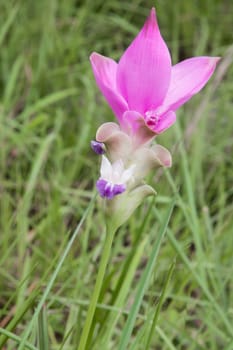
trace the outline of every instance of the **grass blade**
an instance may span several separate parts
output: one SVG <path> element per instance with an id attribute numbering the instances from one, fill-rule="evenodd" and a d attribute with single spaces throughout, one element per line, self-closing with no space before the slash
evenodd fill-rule
<path id="1" fill-rule="evenodd" d="M 49 346 L 48 331 L 47 316 L 46 309 L 45 305 L 44 305 L 39 314 L 38 321 L 38 346 L 40 350 L 49 350 Z"/>
<path id="2" fill-rule="evenodd" d="M 2 27 L 0 33 L 0 46 L 1 46 L 11 26 L 14 21 L 15 17 L 16 16 L 19 9 L 19 7 L 18 5 L 14 7 L 10 13 L 8 18 L 7 19 L 5 23 Z"/>
<path id="3" fill-rule="evenodd" d="M 71 96 L 73 96 L 77 94 L 77 89 L 73 88 L 69 88 L 71 89 L 68 89 L 56 92 L 42 98 L 34 104 L 28 107 L 21 113 L 20 118 L 22 119 L 26 119 L 32 115 L 32 114 L 37 113 L 43 109 L 55 103 L 65 99 Z"/>
<path id="4" fill-rule="evenodd" d="M 226 330 L 231 337 L 233 336 L 233 329 L 231 324 L 227 317 L 225 312 L 217 302 L 205 284 L 202 279 L 199 275 L 194 269 L 191 263 L 183 251 L 181 246 L 174 236 L 171 230 L 168 230 L 167 235 L 170 242 L 187 267 L 191 272 L 193 276 L 199 285 L 203 292 L 206 297 L 213 306 L 213 307 L 216 311 L 225 326 Z"/>
<path id="5" fill-rule="evenodd" d="M 0 349 L 2 349 L 8 338 L 11 333 L 15 328 L 24 316 L 26 313 L 32 306 L 35 302 L 36 299 L 38 295 L 38 290 L 36 290 L 32 292 L 30 296 L 17 312 L 7 326 L 7 329 L 5 329 L 5 332 L 0 332 L 2 335 L 0 338 Z"/>
<path id="6" fill-rule="evenodd" d="M 11 339 L 15 341 L 16 343 L 20 343 L 21 339 L 20 337 L 9 331 L 2 328 L 0 328 L 0 334 L 4 335 L 6 339 Z M 26 342 L 25 345 L 25 349 L 34 350 L 39 350 L 36 347 L 28 342 Z"/>
<path id="7" fill-rule="evenodd" d="M 146 344 L 145 350 L 150 350 L 150 346 L 153 335 L 155 331 L 159 315 L 162 305 L 164 300 L 168 285 L 175 267 L 175 262 L 173 262 L 168 272 L 167 277 L 165 282 L 164 287 L 162 291 L 156 311 L 154 315 L 153 320 L 148 338 Z"/>
<path id="8" fill-rule="evenodd" d="M 95 195 L 91 201 L 89 205 L 83 215 L 82 218 L 76 228 L 68 243 L 54 272 L 52 275 L 50 280 L 48 284 L 35 311 L 30 323 L 28 325 L 21 342 L 19 347 L 18 350 L 23 350 L 27 339 L 33 328 L 35 322 L 38 318 L 38 316 L 50 292 L 53 285 L 62 266 L 76 238 L 79 233 L 82 226 L 86 218 L 95 199 Z"/>
<path id="9" fill-rule="evenodd" d="M 134 325 L 141 303 L 144 295 L 149 283 L 151 275 L 153 271 L 158 254 L 161 244 L 163 238 L 166 232 L 169 221 L 174 207 L 175 199 L 171 204 L 164 218 L 157 238 L 152 249 L 151 255 L 149 259 L 146 267 L 140 279 L 137 291 L 135 296 L 135 300 L 130 312 L 120 340 L 119 350 L 124 350 L 127 348 Z"/>

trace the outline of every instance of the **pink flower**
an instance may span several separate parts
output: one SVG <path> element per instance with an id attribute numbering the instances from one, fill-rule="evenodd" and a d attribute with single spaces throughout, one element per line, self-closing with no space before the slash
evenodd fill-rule
<path id="1" fill-rule="evenodd" d="M 211 76 L 214 71 L 219 58 L 202 56 L 187 59 L 173 66 L 172 65 L 169 51 L 160 33 L 154 8 L 152 8 L 149 16 L 142 29 L 137 36 L 123 54 L 118 64 L 110 58 L 101 55 L 97 53 L 92 53 L 90 59 L 97 84 L 102 93 L 115 114 L 123 130 L 132 135 L 136 136 L 141 144 L 145 142 L 169 128 L 176 121 L 176 116 L 175 111 L 203 88 Z"/>

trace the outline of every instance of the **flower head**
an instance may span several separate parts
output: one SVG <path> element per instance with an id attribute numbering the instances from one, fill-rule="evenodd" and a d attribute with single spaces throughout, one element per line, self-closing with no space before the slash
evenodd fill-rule
<path id="1" fill-rule="evenodd" d="M 93 52 L 90 59 L 97 84 L 116 116 L 123 130 L 132 135 L 136 136 L 137 141 L 140 145 L 169 128 L 176 120 L 176 110 L 204 87 L 214 71 L 219 58 L 206 56 L 190 58 L 172 66 L 169 50 L 160 33 L 156 17 L 155 9 L 153 7 L 142 29 L 121 57 L 118 64 L 112 59 Z"/>
<path id="2" fill-rule="evenodd" d="M 219 58 L 206 56 L 190 58 L 172 66 L 170 54 L 166 44 L 161 36 L 156 17 L 155 9 L 153 7 L 149 16 L 140 32 L 123 54 L 118 64 L 112 59 L 93 52 L 90 58 L 94 75 L 99 88 L 118 119 L 120 125 L 111 122 L 105 123 L 98 128 L 96 135 L 96 140 L 91 143 L 92 149 L 98 154 L 107 153 L 102 158 L 100 177 L 96 184 L 100 196 L 109 200 L 105 210 L 108 215 L 117 227 L 127 220 L 133 212 L 142 202 L 147 197 L 156 193 L 152 188 L 144 183 L 144 178 L 149 172 L 157 167 L 170 167 L 172 163 L 171 153 L 159 144 L 151 145 L 151 140 L 157 135 L 169 128 L 176 120 L 176 110 L 202 89 L 209 79 L 214 71 Z"/>

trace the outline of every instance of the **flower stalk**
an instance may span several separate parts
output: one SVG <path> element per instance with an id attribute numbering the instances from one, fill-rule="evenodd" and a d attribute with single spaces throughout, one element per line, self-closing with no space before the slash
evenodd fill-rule
<path id="1" fill-rule="evenodd" d="M 102 253 L 100 262 L 97 276 L 94 288 L 92 295 L 87 313 L 86 318 L 81 336 L 80 342 L 77 350 L 86 350 L 86 346 L 93 321 L 97 305 L 106 271 L 111 251 L 112 244 L 117 228 L 117 226 L 113 224 L 111 220 L 107 218 L 106 223 L 105 240 Z"/>

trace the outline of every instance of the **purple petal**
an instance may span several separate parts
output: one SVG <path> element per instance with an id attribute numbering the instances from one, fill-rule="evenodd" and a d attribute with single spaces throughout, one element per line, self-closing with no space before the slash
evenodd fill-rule
<path id="1" fill-rule="evenodd" d="M 117 83 L 122 95 L 128 103 L 129 109 L 137 111 L 143 114 L 148 110 L 154 109 L 161 104 L 167 92 L 170 81 L 171 69 L 171 58 L 167 47 L 162 37 L 161 37 L 155 14 L 155 9 L 153 8 L 149 16 L 142 29 L 123 55 L 120 60 L 117 71 Z"/>
<path id="2" fill-rule="evenodd" d="M 210 78 L 213 73 L 215 69 L 216 65 L 220 58 L 216 57 L 206 57 L 202 56 L 204 57 L 199 57 L 187 59 L 177 64 L 172 67 L 171 82 L 166 96 L 163 102 L 163 106 L 166 110 L 170 109 L 174 111 L 177 109 L 187 101 L 195 94 L 199 92 L 204 86 Z"/>
<path id="3" fill-rule="evenodd" d="M 96 186 L 98 191 L 101 197 L 108 199 L 112 199 L 117 195 L 118 195 L 122 193 L 126 190 L 126 186 L 123 184 L 113 184 L 104 179 L 101 178 L 97 181 Z"/>
<path id="4" fill-rule="evenodd" d="M 101 155 L 105 153 L 105 148 L 104 143 L 93 140 L 91 142 L 91 147 L 94 152 L 99 155 Z"/>
<path id="5" fill-rule="evenodd" d="M 116 79 L 117 63 L 113 60 L 107 57 L 100 55 L 96 53 L 92 53 L 90 57 L 91 62 L 94 75 L 98 86 L 105 98 L 119 120 L 120 122 L 124 111 L 128 109 L 127 103 L 126 102 L 119 92 L 116 85 Z"/>

